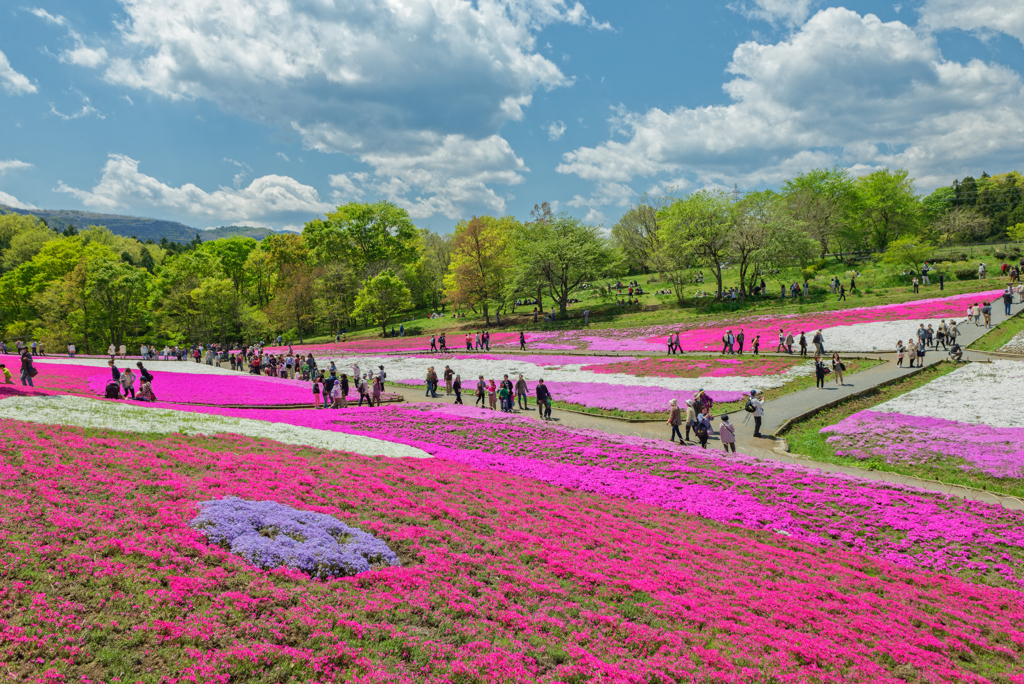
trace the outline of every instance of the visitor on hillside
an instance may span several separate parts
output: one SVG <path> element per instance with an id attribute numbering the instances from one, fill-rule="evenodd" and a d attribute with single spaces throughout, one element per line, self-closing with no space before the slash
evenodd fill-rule
<path id="1" fill-rule="evenodd" d="M 903 344 L 902 340 L 898 340 L 896 345 L 897 361 L 897 367 L 902 367 L 904 362 L 905 354 L 905 348 Z"/>
<path id="2" fill-rule="evenodd" d="M 960 361 L 963 355 L 963 351 L 960 345 L 955 342 L 949 348 L 948 355 L 955 361 Z"/>
<path id="3" fill-rule="evenodd" d="M 919 368 L 924 366 L 924 360 L 926 353 L 926 348 L 924 340 L 919 340 L 917 346 L 917 359 Z"/>
<path id="4" fill-rule="evenodd" d="M 552 396 L 543 379 L 540 379 L 535 391 L 539 414 L 543 420 L 550 420 L 551 416 L 551 402 Z"/>
<path id="5" fill-rule="evenodd" d="M 982 305 L 981 312 L 984 319 L 986 328 L 991 328 L 991 312 L 992 310 L 989 302 L 983 302 Z"/>
<path id="6" fill-rule="evenodd" d="M 27 386 L 34 387 L 33 379 L 38 373 L 34 366 L 32 356 L 28 348 L 26 347 L 22 349 L 20 357 L 21 365 L 20 379 L 23 386 Z"/>
<path id="7" fill-rule="evenodd" d="M 756 390 L 751 390 L 749 402 L 754 409 L 753 413 L 755 424 L 753 437 L 757 438 L 762 438 L 760 430 L 764 413 L 764 404 L 763 393 Z"/>
<path id="8" fill-rule="evenodd" d="M 436 338 L 433 334 L 430 339 L 430 351 L 435 352 L 437 352 L 436 339 Z"/>
<path id="9" fill-rule="evenodd" d="M 109 344 L 107 352 L 108 356 L 114 357 L 116 352 L 115 347 L 113 344 Z"/>
<path id="10" fill-rule="evenodd" d="M 940 273 L 938 277 L 939 277 L 939 279 L 940 291 L 944 290 L 944 274 Z"/>
<path id="11" fill-rule="evenodd" d="M 785 342 L 786 342 L 786 350 L 788 354 L 793 354 L 793 347 L 795 340 L 792 332 L 787 334 Z"/>
<path id="12" fill-rule="evenodd" d="M 321 395 L 320 376 L 318 375 L 314 375 L 312 381 L 313 409 L 321 409 L 320 403 Z"/>
<path id="13" fill-rule="evenodd" d="M 439 348 L 442 353 L 447 351 L 446 338 L 445 332 L 438 337 Z"/>
<path id="14" fill-rule="evenodd" d="M 70 358 L 74 358 L 76 353 L 76 346 L 72 343 L 68 343 L 68 355 Z M 35 347 L 37 343 L 33 342 L 33 347 Z"/>
<path id="15" fill-rule="evenodd" d="M 484 376 L 480 374 L 476 387 L 476 399 L 475 406 L 479 405 L 481 409 L 486 407 L 486 384 L 484 380 Z"/>
<path id="16" fill-rule="evenodd" d="M 744 345 L 745 337 L 744 333 L 741 328 L 736 335 L 735 339 L 737 346 L 737 353 L 742 356 Z"/>
<path id="17" fill-rule="evenodd" d="M 824 378 L 828 371 L 826 366 L 820 356 L 816 355 L 814 359 L 814 367 L 816 382 L 816 388 L 824 389 Z"/>
<path id="18" fill-rule="evenodd" d="M 1008 286 L 1002 297 L 1004 305 L 1004 312 L 1006 316 L 1011 316 L 1011 306 L 1013 299 L 1013 293 L 1012 288 Z"/>
<path id="19" fill-rule="evenodd" d="M 696 435 L 701 447 L 706 449 L 709 435 L 712 431 L 712 418 L 707 407 L 703 407 L 697 417 L 695 429 Z"/>
<path id="20" fill-rule="evenodd" d="M 461 376 L 456 373 L 452 386 L 456 398 L 454 404 L 463 404 L 461 391 L 462 387 Z"/>
<path id="21" fill-rule="evenodd" d="M 120 381 L 125 399 L 131 394 L 132 399 L 135 399 L 135 389 L 134 387 L 135 377 L 130 368 L 126 368 L 120 375 Z"/>
<path id="22" fill-rule="evenodd" d="M 490 338 L 490 334 L 488 330 L 483 333 L 483 339 L 485 350 L 489 352 Z"/>
<path id="23" fill-rule="evenodd" d="M 807 340 L 803 331 L 801 331 L 799 339 L 800 353 L 801 356 L 807 356 L 807 346 L 808 348 Z"/>
<path id="24" fill-rule="evenodd" d="M 399 329 L 399 337 L 404 338 L 404 334 L 405 330 L 404 327 L 404 323 L 401 323 Z"/>
<path id="25" fill-rule="evenodd" d="M 383 383 L 379 375 L 374 379 L 371 391 L 371 406 L 381 406 L 381 399 Z M 435 376 L 435 383 L 436 381 L 436 374 Z"/>
<path id="26" fill-rule="evenodd" d="M 515 393 L 519 408 L 523 410 L 528 410 L 528 388 L 527 383 L 524 378 L 523 374 L 519 374 L 518 378 L 515 384 Z"/>
<path id="27" fill-rule="evenodd" d="M 919 282 L 917 277 L 915 276 L 912 280 L 913 292 L 918 294 L 919 290 Z"/>
<path id="28" fill-rule="evenodd" d="M 452 393 L 452 388 L 454 376 L 454 372 L 451 370 L 449 365 L 446 365 L 443 374 L 443 378 L 445 382 L 446 388 L 446 396 L 450 396 Z"/>
<path id="29" fill-rule="evenodd" d="M 785 334 L 783 329 L 780 329 L 778 336 L 778 345 L 776 353 L 783 353 L 785 350 Z"/>
<path id="30" fill-rule="evenodd" d="M 756 335 L 752 345 L 753 355 L 759 355 L 760 339 L 760 334 Z"/>
<path id="31" fill-rule="evenodd" d="M 136 364 L 138 369 L 139 377 L 142 381 L 152 383 L 154 378 L 150 371 L 144 367 L 143 363 L 141 361 Z"/>
<path id="32" fill-rule="evenodd" d="M 719 434 L 723 449 L 726 452 L 732 451 L 732 453 L 736 453 L 735 440 L 735 427 L 730 421 L 730 416 L 724 413 L 721 417 L 722 422 L 719 429 Z"/>
<path id="33" fill-rule="evenodd" d="M 838 301 L 845 301 L 846 299 L 846 294 L 845 287 L 841 285 L 840 284 L 839 292 L 839 296 L 837 300 Z"/>
<path id="34" fill-rule="evenodd" d="M 833 353 L 832 358 L 832 370 L 834 374 L 837 386 L 845 386 L 845 383 L 843 373 L 846 369 L 845 365 L 841 360 L 839 353 Z"/>
<path id="35" fill-rule="evenodd" d="M 526 345 L 525 334 L 521 331 L 519 334 L 519 347 L 521 351 L 526 351 Z"/>
<path id="36" fill-rule="evenodd" d="M 488 402 L 490 407 L 492 411 L 496 409 L 497 399 L 497 386 L 494 380 L 491 378 L 487 387 Z"/>
<path id="37" fill-rule="evenodd" d="M 680 409 L 677 403 L 677 399 L 674 398 L 669 401 L 670 406 L 669 415 L 666 424 L 671 426 L 672 430 L 671 431 L 670 441 L 675 442 L 676 435 L 678 436 L 681 444 L 684 440 L 679 428 L 682 419 Z"/>

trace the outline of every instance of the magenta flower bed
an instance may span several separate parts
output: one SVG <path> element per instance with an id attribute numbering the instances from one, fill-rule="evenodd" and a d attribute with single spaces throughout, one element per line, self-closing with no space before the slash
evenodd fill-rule
<path id="1" fill-rule="evenodd" d="M 677 326 L 665 325 L 618 329 L 597 329 L 528 333 L 528 343 L 542 342 L 570 345 L 574 348 L 602 352 L 666 352 L 667 334 L 679 332 L 681 345 L 685 351 L 721 351 L 722 338 L 729 329 L 735 333 L 742 329 L 745 335 L 745 349 L 749 350 L 755 336 L 760 334 L 762 350 L 775 349 L 780 327 L 787 332 L 812 331 L 834 327 L 884 321 L 926 319 L 965 315 L 968 305 L 983 301 L 990 301 L 1000 295 L 1003 290 L 994 290 L 984 292 L 870 307 L 863 307 L 804 315 L 741 317 L 725 324 L 717 320 L 699 324 L 687 323 Z"/>
<path id="2" fill-rule="evenodd" d="M 412 405 L 324 412 L 196 408 L 204 412 L 263 420 L 375 437 L 415 446 L 443 459 L 544 481 L 553 485 L 621 497 L 730 524 L 765 530 L 824 546 L 848 548 L 907 567 L 957 573 L 975 580 L 992 571 L 1013 585 L 1024 587 L 1024 512 L 1006 510 L 999 506 L 950 498 L 933 493 L 820 472 L 806 467 L 761 463 L 694 447 L 673 447 L 663 442 L 630 437 L 612 438 L 601 432 L 552 426 L 522 417 L 463 406 Z"/>
<path id="3" fill-rule="evenodd" d="M 160 402 L 223 405 L 289 405 L 312 403 L 312 382 L 243 374 L 233 375 L 154 372 L 153 391 Z M 102 397 L 106 385 L 111 379 L 110 371 L 88 377 L 88 388 L 95 394 Z M 136 376 L 135 389 L 139 388 L 141 381 Z"/>
<path id="4" fill-rule="evenodd" d="M 115 432 L 99 439 L 80 430 L 6 421 L 0 422 L 0 487 L 5 540 L 0 549 L 0 629 L 4 667 L 24 681 L 268 681 L 389 683 L 394 682 L 513 684 L 582 682 L 761 681 L 766 672 L 784 682 L 896 682 L 899 677 L 934 682 L 1019 681 L 1024 600 L 1016 591 L 967 584 L 955 578 L 904 571 L 875 559 L 782 536 L 727 530 L 638 501 L 593 494 L 446 459 L 382 460 L 231 437 L 214 440 L 178 436 L 142 440 Z M 322 582 L 293 569 L 261 570 L 188 528 L 202 501 L 244 496 L 332 517 L 384 540 L 402 556 L 402 565 Z"/>
<path id="5" fill-rule="evenodd" d="M 806 359 L 770 359 L 752 358 L 742 359 L 734 358 L 687 360 L 675 357 L 620 360 L 616 359 L 582 367 L 581 370 L 602 374 L 620 373 L 642 377 L 687 378 L 708 377 L 757 377 L 783 374 L 796 365 L 807 363 Z"/>
<path id="6" fill-rule="evenodd" d="M 861 459 L 880 458 L 891 464 L 921 465 L 936 461 L 949 461 L 960 466 L 964 471 L 981 473 L 998 478 L 1018 479 L 1024 476 L 1024 428 L 999 428 L 928 417 L 909 416 L 904 414 L 862 411 L 820 431 L 829 435 L 826 442 L 836 448 L 837 455 Z"/>
<path id="7" fill-rule="evenodd" d="M 655 387 L 609 384 L 605 383 L 569 382 L 544 382 L 552 394 L 553 401 L 570 403 L 599 409 L 651 413 L 668 412 L 670 399 L 676 399 L 681 406 L 685 406 L 685 400 L 693 398 L 695 392 L 673 390 Z M 717 403 L 728 403 L 741 400 L 745 396 L 744 392 L 709 390 L 704 393 Z M 476 390 L 476 380 L 464 379 L 463 395 L 473 397 Z M 407 379 L 397 381 L 404 385 L 425 386 L 425 379 Z M 530 397 L 534 396 L 536 383 L 527 381 Z"/>

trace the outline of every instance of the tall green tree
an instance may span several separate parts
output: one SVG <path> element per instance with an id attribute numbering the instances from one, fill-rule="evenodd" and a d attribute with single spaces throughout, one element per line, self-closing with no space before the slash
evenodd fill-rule
<path id="1" fill-rule="evenodd" d="M 522 227 L 515 233 L 512 266 L 514 271 L 539 274 L 549 294 L 558 306 L 561 316 L 566 314 L 569 298 L 585 283 L 603 276 L 611 260 L 611 251 L 599 228 L 563 213 L 556 216 L 549 222 L 536 222 Z"/>
<path id="2" fill-rule="evenodd" d="M 653 256 L 658 250 L 660 246 L 658 235 L 659 226 L 657 216 L 658 210 L 667 204 L 667 198 L 651 198 L 644 194 L 639 202 L 629 207 L 620 219 L 611 229 L 611 241 L 613 246 L 621 251 L 625 258 L 629 271 L 633 273 L 647 272 Z"/>
<path id="3" fill-rule="evenodd" d="M 674 260 L 710 268 L 716 281 L 718 297 L 722 296 L 723 286 L 722 268 L 732 257 L 732 244 L 728 236 L 734 225 L 735 214 L 731 199 L 727 194 L 720 191 L 701 190 L 674 202 L 660 211 L 658 216 L 661 227 L 659 233 L 663 251 L 669 250 L 675 253 Z"/>
<path id="4" fill-rule="evenodd" d="M 108 342 L 117 346 L 128 341 L 130 333 L 138 329 L 148 310 L 147 305 L 154 279 L 145 269 L 137 268 L 119 260 L 103 259 L 91 266 L 88 276 L 88 284 L 90 295 L 96 304 L 96 315 L 103 335 Z"/>
<path id="5" fill-rule="evenodd" d="M 510 264 L 509 238 L 519 224 L 511 216 L 498 219 L 487 215 L 458 223 L 453 233 L 451 259 L 448 273 L 445 277 L 445 295 L 449 302 L 481 308 L 485 319 L 485 324 L 489 324 L 489 304 L 491 299 L 500 296 L 504 288 Z"/>
<path id="6" fill-rule="evenodd" d="M 362 290 L 357 294 L 355 302 L 355 316 L 363 317 L 381 327 L 385 334 L 388 321 L 394 316 L 412 307 L 412 299 L 410 290 L 392 270 L 387 269 L 370 279 L 367 279 Z"/>
<path id="7" fill-rule="evenodd" d="M 883 263 L 895 265 L 906 266 L 916 270 L 929 260 L 934 252 L 934 245 L 913 236 L 907 236 L 898 239 L 889 244 L 882 258 Z"/>
<path id="8" fill-rule="evenodd" d="M 232 283 L 236 293 L 241 293 L 245 280 L 246 273 L 245 268 L 249 255 L 257 248 L 258 244 L 254 238 L 241 236 L 233 236 L 202 243 L 200 250 L 209 252 L 216 256 L 220 264 L 222 272 Z"/>
<path id="9" fill-rule="evenodd" d="M 316 219 L 306 224 L 303 232 L 313 263 L 321 265 L 341 260 L 348 261 L 359 276 L 372 276 L 387 267 L 395 268 L 413 262 L 417 257 L 418 232 L 407 211 L 388 201 L 374 203 L 350 203 L 338 207 L 336 211 L 326 214 L 324 219 Z"/>
<path id="10" fill-rule="evenodd" d="M 847 170 L 835 165 L 831 168 L 817 168 L 801 174 L 783 184 L 782 191 L 788 210 L 794 219 L 802 224 L 808 233 L 820 246 L 820 258 L 824 258 L 830 251 L 838 252 L 837 239 L 841 230 L 851 219 L 857 200 L 855 183 Z"/>
<path id="11" fill-rule="evenodd" d="M 889 243 L 905 235 L 913 235 L 921 224 L 921 206 L 908 171 L 901 169 L 894 171 L 887 169 L 881 169 L 858 179 L 856 184 L 861 203 L 861 223 L 872 245 L 879 251 L 885 250 Z"/>

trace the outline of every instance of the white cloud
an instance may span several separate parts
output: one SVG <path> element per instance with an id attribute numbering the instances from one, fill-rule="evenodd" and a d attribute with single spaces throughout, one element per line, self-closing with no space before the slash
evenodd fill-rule
<path id="1" fill-rule="evenodd" d="M 814 0 L 753 0 L 752 6 L 742 2 L 728 6 L 733 10 L 739 12 L 748 18 L 766 21 L 775 25 L 781 23 L 791 26 L 797 26 L 803 23 L 810 14 L 811 6 L 815 4 Z"/>
<path id="2" fill-rule="evenodd" d="M 60 62 L 69 63 L 88 68 L 97 68 L 106 62 L 108 58 L 106 49 L 102 47 L 98 48 L 90 48 L 80 43 L 75 49 L 63 51 L 60 56 Z"/>
<path id="3" fill-rule="evenodd" d="M 567 129 L 566 125 L 560 120 L 551 123 L 547 129 L 549 140 L 555 141 L 559 139 L 563 136 Z"/>
<path id="4" fill-rule="evenodd" d="M 600 181 L 591 197 L 585 198 L 577 194 L 567 205 L 575 207 L 598 207 L 610 205 L 626 206 L 635 195 L 631 188 L 624 184 L 605 181 Z"/>
<path id="5" fill-rule="evenodd" d="M 290 162 L 289 158 L 285 153 L 281 152 L 277 152 L 276 155 L 277 156 L 281 158 L 286 162 Z"/>
<path id="6" fill-rule="evenodd" d="M 331 197 L 339 204 L 341 204 L 362 199 L 365 193 L 362 186 L 366 185 L 369 181 L 369 174 L 363 173 L 355 173 L 351 174 L 337 174 L 329 176 L 329 183 L 335 190 Z"/>
<path id="7" fill-rule="evenodd" d="M 122 98 L 127 101 L 130 105 L 134 105 L 134 103 L 130 96 L 126 95 L 123 95 Z"/>
<path id="8" fill-rule="evenodd" d="M 106 117 L 94 107 L 88 97 L 82 93 L 78 93 L 82 99 L 82 105 L 81 109 L 71 114 L 65 114 L 56 109 L 54 103 L 50 102 L 51 113 L 66 121 L 82 118 L 90 115 L 94 115 L 101 120 Z"/>
<path id="9" fill-rule="evenodd" d="M 121 35 L 130 56 L 111 60 L 104 75 L 108 82 L 149 91 L 170 99 L 205 99 L 248 118 L 289 128 L 299 135 L 307 149 L 352 155 L 373 167 L 374 176 L 383 176 L 398 198 L 419 211 L 445 211 L 481 196 L 497 207 L 494 190 L 479 188 L 480 183 L 520 181 L 521 161 L 508 149 L 501 174 L 489 166 L 483 174 L 473 174 L 466 166 L 441 160 L 457 139 L 461 150 L 472 149 L 470 165 L 497 149 L 494 138 L 503 122 L 521 119 L 537 88 L 550 89 L 572 85 L 556 64 L 537 52 L 537 32 L 555 21 L 598 29 L 606 26 L 592 18 L 581 4 L 557 0 L 371 0 L 361 3 L 303 2 L 296 0 L 124 0 L 127 16 Z M 393 174 L 391 168 L 412 163 L 417 173 Z M 451 168 L 455 176 L 442 177 Z"/>
<path id="10" fill-rule="evenodd" d="M 948 29 L 959 29 L 983 34 L 989 31 L 998 31 L 1013 37 L 1024 43 L 1024 4 L 1018 0 L 926 0 L 921 10 L 921 25 L 934 31 Z"/>
<path id="11" fill-rule="evenodd" d="M 10 194 L 0 191 L 0 205 L 5 205 L 13 208 L 31 210 L 37 210 L 39 207 L 26 203 L 22 202 Z"/>
<path id="12" fill-rule="evenodd" d="M 138 171 L 139 162 L 124 155 L 110 154 L 100 182 L 89 191 L 77 189 L 60 182 L 56 190 L 71 194 L 89 208 L 108 210 L 146 206 L 169 209 L 192 217 L 239 221 L 251 220 L 293 212 L 320 213 L 331 210 L 332 205 L 321 201 L 315 189 L 286 176 L 270 175 L 254 179 L 247 187 L 239 189 L 222 187 L 212 192 L 207 192 L 191 183 L 178 187 L 172 187 Z"/>
<path id="13" fill-rule="evenodd" d="M 37 17 L 42 19 L 48 23 L 60 26 L 66 25 L 66 19 L 61 15 L 52 15 L 43 8 L 29 8 L 28 11 Z"/>
<path id="14" fill-rule="evenodd" d="M 9 95 L 19 95 L 29 93 L 37 93 L 38 87 L 30 81 L 27 77 L 13 69 L 8 59 L 4 53 L 0 50 L 0 84 Z"/>
<path id="15" fill-rule="evenodd" d="M 10 159 L 6 160 L 0 160 L 0 175 L 4 175 L 8 171 L 14 171 L 31 168 L 33 167 L 33 165 L 16 159 Z"/>
<path id="16" fill-rule="evenodd" d="M 611 118 L 614 136 L 603 144 L 566 153 L 558 171 L 598 182 L 626 184 L 639 176 L 745 186 L 774 183 L 808 168 L 839 163 L 849 166 L 908 168 L 922 189 L 948 184 L 956 175 L 986 167 L 1014 168 L 1024 150 L 1024 96 L 1020 74 L 1008 68 L 975 60 L 965 64 L 944 59 L 931 36 L 919 34 L 900 22 L 883 23 L 874 15 L 861 16 L 844 8 L 831 8 L 818 13 L 790 37 L 776 44 L 745 43 L 737 47 L 727 71 L 736 76 L 723 86 L 733 102 L 726 105 L 636 113 L 617 106 Z"/>

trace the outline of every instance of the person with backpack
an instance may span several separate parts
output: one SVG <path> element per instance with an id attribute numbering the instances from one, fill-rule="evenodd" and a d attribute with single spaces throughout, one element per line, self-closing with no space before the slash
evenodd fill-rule
<path id="1" fill-rule="evenodd" d="M 843 373 L 846 369 L 845 363 L 841 361 L 840 355 L 837 353 L 833 353 L 832 358 L 832 369 L 837 385 L 845 386 L 845 383 Z"/>
<path id="2" fill-rule="evenodd" d="M 146 369 L 141 361 L 136 364 L 139 372 L 139 376 L 142 381 L 148 382 L 152 383 L 153 379 L 153 375 Z"/>
<path id="3" fill-rule="evenodd" d="M 21 372 L 20 374 L 21 384 L 34 387 L 33 377 L 39 373 L 34 367 L 31 354 L 27 346 L 23 348 L 21 355 Z"/>
<path id="4" fill-rule="evenodd" d="M 685 440 L 686 442 L 690 441 L 690 433 L 691 429 L 696 429 L 697 413 L 692 400 L 686 400 L 685 433 Z"/>
<path id="5" fill-rule="evenodd" d="M 712 420 L 707 407 L 704 407 L 698 415 L 695 428 L 697 438 L 701 447 L 705 449 L 709 438 L 709 435 L 712 431 Z"/>
<path id="6" fill-rule="evenodd" d="M 518 378 L 515 384 L 515 392 L 518 403 L 520 409 L 525 410 L 529 410 L 528 405 L 528 386 L 522 374 L 519 374 Z"/>
<path id="7" fill-rule="evenodd" d="M 480 374 L 476 387 L 476 398 L 475 407 L 478 403 L 481 408 L 486 408 L 486 384 L 484 380 L 484 376 Z"/>
<path id="8" fill-rule="evenodd" d="M 320 376 L 314 375 L 312 382 L 313 408 L 318 410 L 320 407 L 321 391 L 320 380 Z"/>
<path id="9" fill-rule="evenodd" d="M 735 441 L 735 426 L 730 422 L 729 415 L 725 414 L 721 416 L 721 424 L 719 430 L 720 439 L 723 446 L 723 450 L 728 453 L 730 450 L 734 453 L 736 452 Z"/>
<path id="10" fill-rule="evenodd" d="M 551 393 L 545 384 L 543 379 L 540 379 L 535 391 L 539 414 L 543 420 L 550 420 L 551 414 Z"/>
<path id="11" fill-rule="evenodd" d="M 746 410 L 754 415 L 755 426 L 753 435 L 756 439 L 762 437 L 760 430 L 764 413 L 764 405 L 763 394 L 755 390 L 751 390 L 747 405 L 750 406 Z"/>

